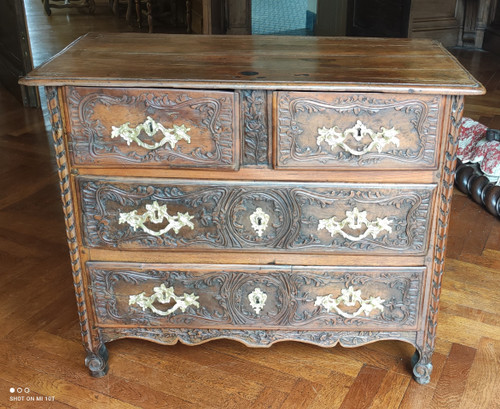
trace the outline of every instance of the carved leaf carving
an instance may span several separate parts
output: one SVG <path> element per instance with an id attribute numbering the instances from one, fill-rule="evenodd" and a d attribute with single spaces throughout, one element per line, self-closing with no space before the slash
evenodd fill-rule
<path id="1" fill-rule="evenodd" d="M 248 90 L 241 91 L 243 119 L 244 140 L 243 161 L 245 165 L 264 165 L 268 164 L 268 121 L 266 97 L 266 91 Z"/>

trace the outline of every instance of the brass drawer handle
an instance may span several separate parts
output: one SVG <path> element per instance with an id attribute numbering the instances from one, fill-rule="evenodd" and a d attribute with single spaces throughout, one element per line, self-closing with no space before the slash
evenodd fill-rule
<path id="1" fill-rule="evenodd" d="M 351 285 L 348 289 L 342 289 L 341 291 L 342 295 L 334 299 L 332 293 L 325 296 L 317 296 L 314 306 L 322 306 L 329 312 L 335 312 L 345 318 L 354 318 L 363 313 L 367 316 L 374 310 L 377 309 L 382 312 L 384 308 L 382 304 L 386 301 L 378 297 L 371 297 L 368 299 L 363 299 L 361 295 L 361 290 L 355 291 Z M 343 312 L 338 306 L 343 303 L 346 307 L 353 307 L 359 303 L 359 309 L 352 313 Z"/>
<path id="2" fill-rule="evenodd" d="M 146 205 L 146 212 L 141 215 L 137 215 L 137 209 L 127 213 L 119 213 L 119 224 L 128 223 L 135 231 L 140 228 L 147 233 L 156 236 L 160 236 L 172 229 L 177 234 L 182 227 L 186 226 L 194 230 L 194 224 L 190 221 L 195 217 L 185 213 L 181 213 L 179 212 L 174 216 L 168 214 L 167 206 L 165 205 L 160 206 L 155 200 L 152 204 Z M 164 228 L 158 231 L 152 230 L 145 226 L 145 224 L 148 220 L 156 224 L 162 223 L 165 218 L 168 222 L 168 225 Z"/>
<path id="3" fill-rule="evenodd" d="M 352 241 L 359 241 L 371 235 L 374 238 L 383 231 L 392 232 L 392 229 L 390 225 L 393 222 L 386 217 L 384 219 L 378 218 L 374 221 L 370 221 L 368 220 L 366 211 L 360 212 L 357 207 L 354 207 L 352 211 L 345 211 L 346 218 L 339 222 L 335 220 L 335 217 L 319 220 L 318 230 L 326 229 L 330 233 L 332 237 L 337 234 L 343 235 L 341 236 Z M 351 229 L 361 229 L 364 225 L 367 229 L 358 236 L 353 236 L 343 231 L 344 227 L 348 227 Z"/>
<path id="4" fill-rule="evenodd" d="M 173 128 L 167 129 L 161 124 L 155 122 L 152 118 L 148 116 L 145 122 L 136 126 L 137 127 L 131 129 L 128 122 L 118 127 L 112 126 L 111 139 L 119 136 L 124 139 L 129 146 L 133 141 L 140 146 L 149 150 L 154 150 L 168 143 L 173 150 L 177 142 L 183 139 L 190 143 L 190 136 L 186 133 L 191 130 L 184 125 L 173 125 Z M 162 140 L 153 144 L 149 144 L 144 142 L 138 137 L 142 130 L 150 137 L 154 136 L 159 130 L 164 136 Z"/>
<path id="5" fill-rule="evenodd" d="M 159 315 L 164 316 L 170 315 L 179 309 L 183 312 L 190 306 L 199 307 L 198 298 L 200 297 L 193 294 L 195 293 L 189 294 L 184 293 L 183 297 L 175 295 L 173 287 L 166 288 L 165 284 L 161 284 L 160 287 L 153 287 L 154 294 L 148 297 L 147 297 L 143 291 L 141 294 L 129 296 L 129 305 L 139 305 L 142 309 L 144 311 L 149 308 L 150 310 Z M 162 304 L 167 304 L 171 302 L 172 299 L 175 303 L 170 309 L 163 311 L 156 308 L 153 304 L 156 301 Z"/>
<path id="6" fill-rule="evenodd" d="M 381 127 L 381 132 L 376 132 L 368 128 L 358 119 L 356 123 L 352 128 L 347 129 L 343 132 L 339 131 L 337 126 L 330 128 L 318 128 L 317 145 L 319 145 L 324 141 L 333 149 L 338 146 L 355 156 L 360 156 L 365 154 L 376 148 L 379 154 L 387 144 L 393 144 L 399 148 L 399 139 L 395 136 L 400 133 L 394 128 L 388 129 Z M 361 150 L 354 150 L 344 142 L 351 136 L 358 142 L 368 135 L 372 140 L 371 143 L 366 146 Z"/>

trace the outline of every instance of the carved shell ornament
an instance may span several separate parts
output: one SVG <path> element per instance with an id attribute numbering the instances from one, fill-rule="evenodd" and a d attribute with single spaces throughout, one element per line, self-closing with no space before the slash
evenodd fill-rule
<path id="1" fill-rule="evenodd" d="M 138 125 L 134 128 L 130 128 L 130 123 L 128 122 L 117 127 L 112 126 L 111 138 L 121 137 L 129 145 L 133 142 L 142 147 L 149 150 L 153 150 L 163 146 L 168 143 L 171 149 L 174 149 L 178 141 L 183 140 L 187 141 L 187 144 L 191 142 L 190 136 L 186 133 L 191 130 L 184 125 L 173 125 L 173 128 L 166 129 L 162 124 L 158 123 L 148 116 L 144 123 Z M 154 136 L 159 130 L 164 136 L 160 141 L 153 144 L 149 144 L 142 141 L 139 137 L 142 130 L 150 137 Z"/>
<path id="2" fill-rule="evenodd" d="M 141 215 L 137 214 L 137 209 L 127 213 L 119 213 L 119 224 L 125 223 L 129 224 L 135 232 L 139 228 L 151 235 L 156 236 L 160 236 L 171 230 L 173 230 L 177 234 L 182 227 L 189 227 L 192 231 L 194 228 L 194 224 L 190 221 L 195 217 L 185 213 L 178 212 L 175 216 L 168 214 L 168 210 L 166 205 L 159 205 L 157 201 L 155 201 L 151 204 L 146 205 L 146 212 Z M 158 231 L 155 231 L 145 226 L 145 223 L 149 221 L 152 223 L 157 224 L 161 223 L 165 220 L 168 220 L 168 225 L 164 228 Z"/>
<path id="3" fill-rule="evenodd" d="M 361 295 L 361 290 L 354 290 L 353 286 L 351 286 L 347 289 L 342 289 L 340 297 L 334 298 L 332 294 L 317 297 L 314 306 L 321 306 L 329 312 L 335 312 L 345 318 L 354 318 L 364 313 L 365 316 L 369 316 L 372 311 L 378 309 L 381 313 L 384 308 L 383 303 L 386 301 L 378 297 L 371 297 L 368 299 L 363 299 Z M 343 304 L 347 307 L 353 307 L 359 304 L 359 308 L 353 313 L 344 312 L 339 306 Z"/>
<path id="4" fill-rule="evenodd" d="M 330 233 L 332 237 L 338 234 L 347 239 L 353 241 L 359 241 L 371 235 L 375 239 L 382 231 L 392 232 L 392 229 L 390 225 L 393 222 L 386 217 L 382 219 L 378 218 L 374 221 L 369 221 L 367 217 L 367 211 L 361 211 L 355 206 L 352 211 L 345 211 L 346 218 L 340 221 L 335 221 L 336 217 L 332 217 L 328 219 L 319 220 L 317 231 L 325 229 Z M 348 233 L 343 230 L 346 226 L 353 230 L 361 229 L 364 225 L 367 229 L 358 236 L 354 236 Z"/>
<path id="5" fill-rule="evenodd" d="M 356 123 L 352 128 L 347 129 L 342 132 L 335 126 L 328 128 L 318 128 L 317 145 L 319 145 L 323 142 L 325 142 L 330 146 L 332 150 L 338 146 L 355 156 L 361 156 L 375 149 L 380 153 L 387 144 L 392 144 L 398 147 L 400 142 L 396 135 L 400 134 L 395 128 L 387 129 L 382 126 L 380 132 L 376 132 L 368 128 L 358 119 Z M 352 136 L 358 143 L 366 136 L 370 137 L 373 140 L 361 150 L 357 150 L 352 148 L 346 144 L 346 140 Z"/>

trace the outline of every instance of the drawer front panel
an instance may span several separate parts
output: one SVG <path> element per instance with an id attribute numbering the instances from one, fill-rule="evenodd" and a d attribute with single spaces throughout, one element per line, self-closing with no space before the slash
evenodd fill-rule
<path id="1" fill-rule="evenodd" d="M 437 164 L 437 144 L 436 140 L 440 102 L 440 96 L 420 96 L 416 97 L 405 95 L 317 93 L 297 92 L 277 92 L 277 114 L 275 163 L 277 168 L 311 168 L 322 169 L 359 167 L 368 169 L 435 168 Z"/>
<path id="2" fill-rule="evenodd" d="M 205 266 L 120 264 L 88 262 L 87 266 L 91 279 L 91 291 L 99 325 L 119 325 L 202 328 L 242 328 L 333 329 L 416 329 L 421 301 L 420 287 L 423 279 L 424 267 L 398 268 L 369 268 L 303 267 L 235 266 L 219 265 Z"/>
<path id="3" fill-rule="evenodd" d="M 152 89 L 89 88 L 67 87 L 66 92 L 68 103 L 69 126 L 68 145 L 70 156 L 74 165 L 89 166 L 135 165 L 157 167 L 216 168 L 235 169 L 239 167 L 239 134 L 237 124 L 234 94 L 230 92 Z"/>
<path id="4" fill-rule="evenodd" d="M 389 185 L 304 184 L 300 187 L 290 183 L 216 182 L 196 182 L 173 180 L 138 180 L 132 181 L 82 178 L 78 179 L 81 201 L 83 242 L 90 247 L 143 250 L 183 248 L 270 251 L 358 253 L 423 254 L 427 251 L 428 230 L 435 185 L 413 185 L 409 186 Z"/>

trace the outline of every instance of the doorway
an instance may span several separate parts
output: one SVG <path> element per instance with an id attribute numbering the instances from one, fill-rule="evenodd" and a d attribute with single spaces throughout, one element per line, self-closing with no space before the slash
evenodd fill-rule
<path id="1" fill-rule="evenodd" d="M 294 35 L 307 36 L 314 35 L 314 29 L 316 17 L 317 5 L 317 0 L 252 0 L 251 9 L 251 33 L 258 35 Z"/>

